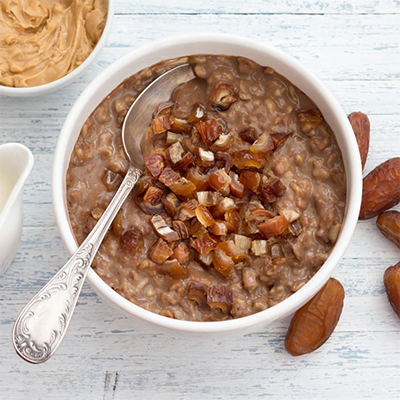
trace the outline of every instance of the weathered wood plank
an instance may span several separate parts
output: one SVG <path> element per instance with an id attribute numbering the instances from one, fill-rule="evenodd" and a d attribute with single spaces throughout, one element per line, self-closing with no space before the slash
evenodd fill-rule
<path id="1" fill-rule="evenodd" d="M 188 0 L 183 3 L 178 1 L 174 1 L 166 2 L 162 0 L 154 0 L 150 2 L 145 0 L 133 2 L 129 0 L 121 0 L 117 10 L 118 13 L 125 14 L 178 14 L 182 13 L 187 14 L 192 13 L 196 14 L 213 13 L 226 14 L 230 13 L 235 14 L 311 14 L 319 13 L 326 14 L 361 14 L 399 13 L 399 3 L 393 0 L 374 0 L 360 1 L 362 0 L 350 1 L 342 0 L 333 2 L 328 0 L 317 1 L 309 0 L 302 0 L 298 1 L 288 0 L 283 1 L 277 0 L 254 0 L 246 2 L 238 0 L 232 0 L 228 3 L 215 0 L 204 1 Z"/>
<path id="2" fill-rule="evenodd" d="M 8 372 L 9 379 L 21 382 L 12 391 L 7 384 L 3 393 L 7 398 L 22 399 L 27 390 L 36 398 L 63 399 L 68 392 L 69 397 L 88 398 L 101 398 L 108 379 L 114 384 L 116 372 L 118 376 L 114 399 L 132 398 L 149 399 L 196 398 L 232 398 L 251 398 L 267 396 L 280 399 L 284 391 L 294 398 L 334 398 L 346 388 L 345 398 L 361 398 L 368 397 L 394 399 L 398 393 L 399 349 L 393 351 L 392 343 L 398 339 L 398 332 L 360 333 L 354 335 L 350 333 L 337 333 L 321 349 L 310 355 L 294 359 L 282 350 L 284 334 L 270 334 L 235 338 L 231 340 L 183 340 L 171 337 L 167 345 L 164 335 L 136 335 L 129 332 L 119 334 L 86 336 L 82 331 L 78 341 L 68 336 L 59 351 L 57 364 L 64 367 L 54 374 L 55 360 L 50 360 L 47 364 L 35 366 L 23 366 L 15 354 L 8 354 L 8 361 L 16 364 L 15 368 Z M 385 358 L 385 364 L 375 368 L 380 359 Z M 86 356 L 88 348 L 94 349 L 93 354 Z M 330 357 L 329 367 L 323 360 Z M 373 345 L 377 340 L 382 344 L 378 347 Z M 25 372 L 21 380 L 21 366 Z"/>
<path id="3" fill-rule="evenodd" d="M 399 77 L 398 65 L 400 61 L 398 36 L 400 31 L 399 17 L 395 15 L 308 15 L 299 17 L 294 15 L 207 15 L 175 15 L 172 23 L 166 23 L 166 16 L 152 15 L 150 21 L 142 16 L 128 15 L 116 16 L 115 22 L 126 35 L 110 34 L 108 46 L 102 53 L 101 60 L 112 60 L 126 54 L 130 48 L 158 39 L 180 34 L 211 32 L 242 34 L 278 47 L 299 59 L 321 78 L 336 79 L 394 79 Z M 163 28 L 155 31 L 154 26 Z M 132 37 L 136 39 L 133 44 Z"/>

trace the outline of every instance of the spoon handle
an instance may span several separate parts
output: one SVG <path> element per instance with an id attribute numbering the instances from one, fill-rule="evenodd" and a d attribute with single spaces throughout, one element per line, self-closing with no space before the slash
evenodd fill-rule
<path id="1" fill-rule="evenodd" d="M 57 349 L 65 334 L 73 313 L 87 273 L 97 251 L 109 227 L 120 208 L 142 173 L 139 169 L 131 166 L 118 190 L 100 219 L 85 240 L 69 260 L 43 288 L 35 295 L 22 311 L 14 324 L 12 337 L 15 350 L 26 361 L 37 364 L 48 360 Z"/>

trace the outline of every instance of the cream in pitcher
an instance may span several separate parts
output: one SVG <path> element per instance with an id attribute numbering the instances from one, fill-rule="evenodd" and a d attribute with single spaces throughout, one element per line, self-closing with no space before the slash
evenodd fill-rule
<path id="1" fill-rule="evenodd" d="M 17 143 L 8 143 L 0 146 L 0 241 L 1 245 L 0 250 L 0 275 L 3 275 L 12 262 L 19 244 L 21 235 L 23 218 L 22 205 L 22 193 L 24 184 L 33 166 L 33 155 L 27 147 Z"/>

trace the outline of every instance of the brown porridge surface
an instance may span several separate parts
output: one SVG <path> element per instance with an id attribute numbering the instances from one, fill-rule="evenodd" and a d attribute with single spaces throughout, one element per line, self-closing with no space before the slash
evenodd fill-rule
<path id="1" fill-rule="evenodd" d="M 94 270 L 107 284 L 130 301 L 150 311 L 173 318 L 197 321 L 212 321 L 243 317 L 261 311 L 282 301 L 300 288 L 317 272 L 328 256 L 339 234 L 345 210 L 346 186 L 342 157 L 333 133 L 314 103 L 294 85 L 269 67 L 263 67 L 245 58 L 229 56 L 198 55 L 160 62 L 137 73 L 124 81 L 100 103 L 84 124 L 71 156 L 67 177 L 67 201 L 71 225 L 78 243 L 82 243 L 113 197 L 129 166 L 121 142 L 121 129 L 125 114 L 136 97 L 155 78 L 172 67 L 189 61 L 198 78 L 176 88 L 169 103 L 160 105 L 146 134 L 143 146 L 147 168 L 115 219 L 101 246 L 93 264 Z M 155 224 L 161 222 L 167 226 L 168 235 L 157 232 Z M 154 161 L 161 161 L 161 171 L 154 170 Z"/>

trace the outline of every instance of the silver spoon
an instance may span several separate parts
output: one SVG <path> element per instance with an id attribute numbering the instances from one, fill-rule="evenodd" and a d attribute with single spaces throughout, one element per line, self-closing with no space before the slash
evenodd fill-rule
<path id="1" fill-rule="evenodd" d="M 65 265 L 32 299 L 21 312 L 14 325 L 12 336 L 14 347 L 18 354 L 26 361 L 37 364 L 48 360 L 58 348 L 65 334 L 73 313 L 89 268 L 100 245 L 109 227 L 123 203 L 141 175 L 144 163 L 141 147 L 141 141 L 151 120 L 153 112 L 159 104 L 169 99 L 174 89 L 179 85 L 196 78 L 189 64 L 184 64 L 168 71 L 155 80 L 139 95 L 130 108 L 125 118 L 122 130 L 122 139 L 125 152 L 130 162 L 130 166 L 125 177 L 118 190 L 100 219 L 85 240 Z"/>

